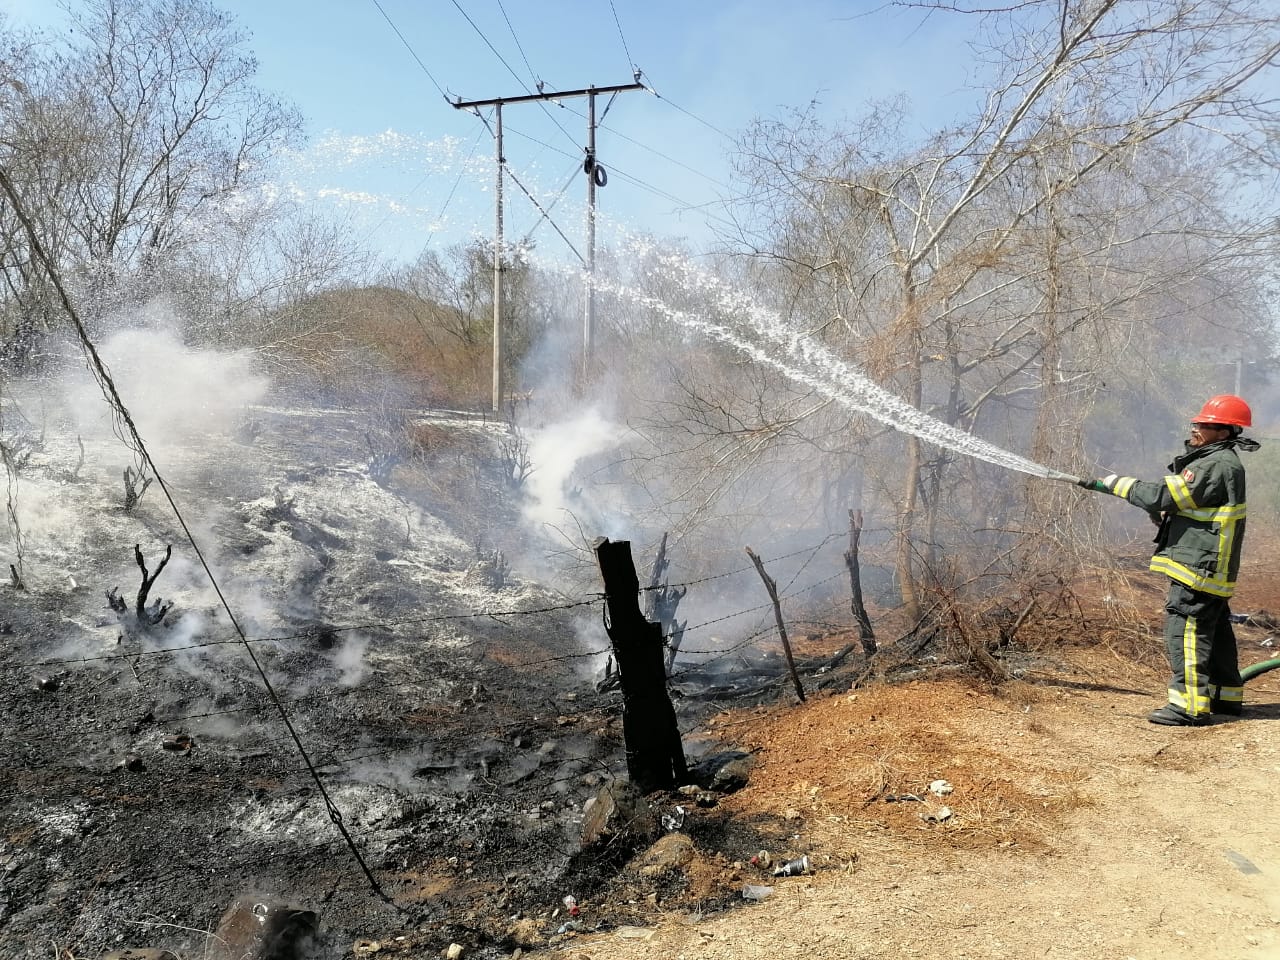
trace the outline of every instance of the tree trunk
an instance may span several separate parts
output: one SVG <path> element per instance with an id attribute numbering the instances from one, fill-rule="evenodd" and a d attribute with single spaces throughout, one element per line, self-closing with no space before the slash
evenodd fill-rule
<path id="1" fill-rule="evenodd" d="M 915 545 L 913 539 L 915 517 L 917 506 L 923 454 L 921 440 L 909 435 L 906 439 L 907 460 L 898 511 L 896 537 L 897 541 L 896 568 L 902 602 L 907 616 L 913 621 L 919 618 L 921 608 L 914 568 Z M 919 332 L 916 328 L 910 337 L 908 401 L 919 410 L 922 402 L 922 365 L 919 342 Z"/>
<path id="2" fill-rule="evenodd" d="M 667 691 L 661 625 L 645 620 L 639 605 L 639 583 L 628 541 L 613 542 L 600 537 L 593 545 L 605 586 L 608 617 L 607 631 L 618 667 L 623 697 L 623 729 L 628 776 L 642 793 L 672 789 L 687 782 L 687 769 L 674 709 Z"/>
<path id="3" fill-rule="evenodd" d="M 850 534 L 849 547 L 844 556 L 850 577 L 851 597 L 851 610 L 859 627 L 860 640 L 865 656 L 869 658 L 876 653 L 877 647 L 873 629 L 864 602 L 860 580 L 859 547 L 860 534 L 863 526 L 863 517 L 861 511 L 849 509 Z"/>

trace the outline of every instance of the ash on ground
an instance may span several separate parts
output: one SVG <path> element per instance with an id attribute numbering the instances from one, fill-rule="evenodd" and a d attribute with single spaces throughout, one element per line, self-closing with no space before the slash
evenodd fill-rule
<path id="1" fill-rule="evenodd" d="M 597 601 L 542 589 L 507 559 L 493 531 L 515 528 L 516 506 L 496 464 L 474 470 L 448 503 L 423 500 L 459 458 L 389 457 L 371 448 L 370 432 L 347 410 L 322 411 L 281 401 L 245 412 L 254 428 L 167 448 L 158 464 L 181 463 L 168 480 L 238 621 L 232 624 L 155 486 L 126 511 L 120 475 L 128 454 L 113 440 L 42 427 L 19 476 L 17 502 L 26 507 L 21 574 L 0 588 L 0 668 L 9 734 L 0 750 L 5 830 L 0 837 L 0 938 L 5 956 L 98 956 L 126 945 L 161 947 L 189 956 L 212 955 L 220 919 L 232 903 L 295 902 L 319 921 L 304 956 L 340 957 L 378 943 L 431 955 L 459 943 L 471 956 L 497 956 L 553 944 L 579 930 L 641 923 L 658 908 L 721 909 L 738 900 L 741 882 L 731 854 L 759 846 L 758 826 L 734 825 L 703 796 L 625 798 L 619 693 L 594 683 L 607 644 Z M 153 573 L 168 544 L 174 555 L 153 585 L 150 600 L 173 604 L 159 623 L 137 618 L 132 608 L 145 564 Z M 467 436 L 473 453 L 501 426 L 466 416 L 441 427 Z M 682 703 L 682 727 L 696 728 L 696 705 Z M 663 826 L 680 806 L 679 841 Z M 595 650 L 583 650 L 584 620 L 598 639 Z M 370 877 L 344 840 L 348 833 Z M 108 590 L 125 602 L 109 609 Z M 577 897 L 571 917 L 562 897 Z"/>

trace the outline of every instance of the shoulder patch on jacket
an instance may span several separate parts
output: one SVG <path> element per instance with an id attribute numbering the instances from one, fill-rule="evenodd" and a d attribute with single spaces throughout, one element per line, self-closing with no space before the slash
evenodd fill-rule
<path id="1" fill-rule="evenodd" d="M 1189 484 L 1195 482 L 1195 473 L 1190 469 L 1185 469 L 1181 476 L 1184 481 Z"/>

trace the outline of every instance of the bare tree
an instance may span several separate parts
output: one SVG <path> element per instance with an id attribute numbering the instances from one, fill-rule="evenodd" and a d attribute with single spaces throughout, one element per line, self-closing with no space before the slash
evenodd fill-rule
<path id="1" fill-rule="evenodd" d="M 965 429 L 997 436 L 1059 462 L 1081 457 L 1080 434 L 1102 391 L 1168 379 L 1167 335 L 1211 322 L 1236 343 L 1258 342 L 1267 318 L 1257 310 L 1265 277 L 1257 259 L 1272 236 L 1274 209 L 1245 216 L 1227 181 L 1245 169 L 1268 170 L 1274 158 L 1274 106 L 1260 91 L 1280 47 L 1280 29 L 1272 12 L 1239 2 L 1141 4 L 1104 0 L 1097 2 L 1028 3 L 987 15 L 993 78 L 978 116 L 915 147 L 905 142 L 892 105 L 881 105 L 851 131 L 822 130 L 808 114 L 757 125 L 746 138 L 741 169 L 755 204 L 738 240 L 769 279 L 765 295 L 806 336 L 819 337 L 911 403 Z M 944 505 L 968 490 L 977 507 L 1013 526 L 1019 499 L 993 504 L 991 474 L 979 465 L 929 453 L 911 437 L 876 442 L 886 452 L 900 446 L 875 484 L 895 504 L 898 581 L 909 612 L 920 609 L 918 574 L 938 540 Z"/>
<path id="2" fill-rule="evenodd" d="M 200 218 L 255 186 L 265 174 L 272 153 L 295 139 L 301 124 L 294 111 L 252 86 L 257 63 L 245 50 L 245 38 L 228 16 L 202 0 L 87 0 L 66 9 L 74 27 L 62 49 L 33 45 L 6 33 L 2 40 L 23 55 L 6 69 L 5 110 L 0 112 L 0 162 L 17 188 L 50 256 L 67 278 L 77 279 L 95 294 L 88 301 L 99 318 L 140 282 L 150 284 L 160 264 L 196 242 Z M 13 212 L 0 210 L 0 264 L 11 309 L 10 338 L 22 327 L 52 322 L 41 277 L 27 254 L 25 237 L 7 219 Z"/>

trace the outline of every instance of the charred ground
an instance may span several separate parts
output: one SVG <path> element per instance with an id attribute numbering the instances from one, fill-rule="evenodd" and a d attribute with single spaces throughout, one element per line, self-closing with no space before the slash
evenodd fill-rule
<path id="1" fill-rule="evenodd" d="M 661 832 L 659 807 L 629 814 L 644 826 L 582 848 L 583 808 L 623 771 L 619 692 L 595 687 L 606 647 L 598 596 L 550 591 L 512 569 L 496 531 L 519 528 L 497 424 L 462 415 L 403 421 L 395 438 L 381 422 L 279 396 L 245 411 L 233 435 L 206 449 L 192 443 L 164 451 L 179 468 L 168 478 L 248 639 L 247 646 L 212 594 L 156 486 L 129 510 L 111 461 L 125 456 L 108 440 L 86 442 L 58 423 L 30 424 L 18 497 L 42 504 L 44 516 L 26 530 L 22 583 L 3 586 L 1 657 L 10 735 L 0 752 L 4 813 L 0 918 L 5 955 L 93 957 L 124 944 L 156 945 L 203 957 L 220 913 L 240 896 L 304 903 L 323 920 L 316 956 L 345 956 L 359 941 L 395 932 L 401 945 L 431 952 L 452 942 L 492 955 L 546 943 L 568 917 L 553 916 L 566 892 L 600 894 L 591 925 L 638 920 L 637 905 L 678 902 L 721 910 L 739 891 L 717 879 L 727 860 L 696 880 L 678 865 L 650 870 L 643 882 L 617 879 L 629 856 Z M 689 834 L 706 851 L 755 847 L 759 828 L 712 812 L 689 822 Z M 721 697 L 778 673 L 779 660 L 747 650 L 734 660 L 739 677 L 715 686 Z M 133 610 L 144 563 L 154 580 L 148 602 L 174 604 L 160 623 L 139 622 Z M 713 707 L 702 695 L 680 700 L 681 724 L 692 731 Z M 327 804 L 279 713 L 282 706 L 328 795 Z M 332 820 L 336 813 L 374 879 L 371 883 Z M 709 680 L 689 672 L 682 681 L 691 693 L 705 692 Z M 174 558 L 155 576 L 169 544 Z M 695 800 L 672 795 L 668 808 Z"/>
<path id="2" fill-rule="evenodd" d="M 25 589 L 4 586 L 0 656 L 9 733 L 1 749 L 0 938 L 5 956 L 92 958 L 126 944 L 163 946 L 191 959 L 210 955 L 210 931 L 237 897 L 275 898 L 316 910 L 322 925 L 314 956 L 434 956 L 454 942 L 476 957 L 547 948 L 622 956 L 698 950 L 707 956 L 846 954 L 845 931 L 859 929 L 865 956 L 901 956 L 935 941 L 968 956 L 1024 955 L 1015 944 L 1063 936 L 1024 929 L 1000 948 L 964 935 L 964 917 L 918 900 L 921 877 L 968 900 L 971 917 L 1001 912 L 990 891 L 1000 875 L 1049 886 L 1072 875 L 1071 837 L 1104 810 L 1111 815 L 1115 781 L 1192 776 L 1214 757 L 1209 738 L 1239 742 L 1242 762 L 1276 763 L 1263 729 L 1278 717 L 1274 681 L 1259 680 L 1247 724 L 1216 725 L 1188 743 L 1142 726 L 1141 716 L 1161 682 L 1158 653 L 1131 645 L 1151 624 L 1118 629 L 1101 607 L 1058 621 L 1044 617 L 1001 648 L 998 621 L 973 632 L 1003 669 L 1001 681 L 956 637 L 908 635 L 871 673 L 856 658 L 819 672 L 832 653 L 856 644 L 852 632 L 813 630 L 796 638 L 811 702 L 793 706 L 771 639 L 736 651 L 728 672 L 686 668 L 672 688 L 699 788 L 621 807 L 620 829 L 583 846 L 584 820 L 623 771 L 619 694 L 596 683 L 606 642 L 598 597 L 547 590 L 503 559 L 516 508 L 490 424 L 466 417 L 430 424 L 393 450 L 367 421 L 279 398 L 255 407 L 214 455 L 195 446 L 172 452 L 185 465 L 172 481 L 180 503 L 200 503 L 200 539 L 219 545 L 212 559 L 263 667 L 384 901 L 347 847 L 238 634 L 209 594 L 155 490 L 125 513 L 110 459 L 89 443 L 89 468 L 74 478 L 75 436 L 48 431 L 23 467 L 24 492 L 47 510 L 27 541 Z M 109 588 L 131 598 L 139 580 L 134 543 L 152 567 L 170 542 L 176 555 L 153 589 L 176 604 L 164 623 L 146 630 L 107 608 Z M 814 875 L 776 880 L 750 859 L 762 850 L 774 861 L 808 855 Z M 1242 628 L 1245 659 L 1268 657 L 1265 631 Z M 775 898 L 741 912 L 745 884 L 775 887 Z M 1132 609 L 1159 612 L 1154 589 L 1137 579 Z M 1239 853 L 1270 871 L 1274 849 L 1259 845 Z M 952 795 L 929 794 L 935 779 L 950 781 Z M 1259 608 L 1274 600 L 1259 592 L 1242 600 Z M 566 913 L 563 896 L 578 898 L 581 916 Z M 915 914 L 914 934 L 894 919 Z"/>

